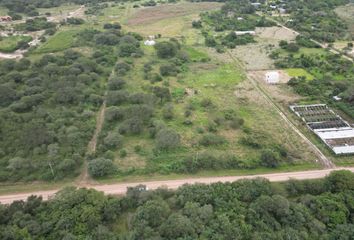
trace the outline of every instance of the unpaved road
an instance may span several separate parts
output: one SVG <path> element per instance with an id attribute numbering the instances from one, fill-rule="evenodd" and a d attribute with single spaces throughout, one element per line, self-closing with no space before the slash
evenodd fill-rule
<path id="1" fill-rule="evenodd" d="M 286 181 L 290 179 L 296 179 L 300 180 L 311 179 L 315 179 L 322 178 L 328 175 L 331 171 L 344 169 L 349 171 L 354 172 L 354 167 L 352 168 L 343 168 L 307 171 L 295 172 L 264 174 L 257 175 L 239 176 L 220 177 L 198 178 L 193 178 L 177 180 L 156 181 L 146 182 L 128 183 L 124 183 L 105 185 L 95 185 L 87 187 L 95 190 L 104 192 L 105 194 L 118 195 L 124 195 L 126 192 L 128 187 L 133 187 L 142 184 L 147 186 L 149 190 L 153 190 L 162 187 L 166 187 L 169 189 L 176 189 L 186 184 L 197 184 L 195 183 L 209 184 L 219 182 L 232 182 L 244 179 L 265 178 L 272 182 L 279 182 Z M 0 196 L 0 202 L 3 204 L 9 204 L 15 201 L 22 200 L 26 200 L 29 196 L 33 195 L 42 196 L 44 200 L 47 200 L 54 196 L 59 189 L 47 191 L 41 191 L 26 193 L 6 195 Z"/>
<path id="2" fill-rule="evenodd" d="M 335 164 L 322 153 L 319 148 L 308 139 L 288 118 L 267 93 L 257 82 L 257 81 L 250 76 L 248 76 L 248 78 L 254 87 L 258 92 L 261 96 L 263 96 L 266 100 L 278 113 L 281 117 L 289 126 L 295 132 L 311 147 L 316 154 L 318 158 L 318 159 L 323 166 L 328 169 L 332 169 L 335 168 Z M 245 68 L 239 60 L 234 57 L 230 51 L 228 51 L 230 57 L 234 60 L 235 64 L 240 65 L 245 69 Z"/>

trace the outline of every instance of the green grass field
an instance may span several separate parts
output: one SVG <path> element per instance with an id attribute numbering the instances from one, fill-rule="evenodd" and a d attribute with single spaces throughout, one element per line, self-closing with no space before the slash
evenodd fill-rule
<path id="1" fill-rule="evenodd" d="M 314 76 L 309 73 L 304 69 L 298 68 L 290 68 L 292 69 L 287 69 L 285 70 L 287 74 L 291 77 L 304 77 L 308 80 L 313 80 L 314 78 Z"/>
<path id="2" fill-rule="evenodd" d="M 0 45 L 0 52 L 11 53 L 17 50 L 18 48 L 18 43 L 21 41 L 30 42 L 32 39 L 32 37 L 28 36 L 8 36 L 10 37 L 5 37 L 1 38 Z"/>
<path id="3" fill-rule="evenodd" d="M 71 29 L 72 30 L 67 30 L 61 31 L 57 33 L 53 36 L 49 38 L 47 42 L 40 46 L 35 52 L 36 53 L 48 53 L 62 51 L 71 47 L 72 47 L 75 40 L 75 35 L 77 34 L 77 30 Z"/>

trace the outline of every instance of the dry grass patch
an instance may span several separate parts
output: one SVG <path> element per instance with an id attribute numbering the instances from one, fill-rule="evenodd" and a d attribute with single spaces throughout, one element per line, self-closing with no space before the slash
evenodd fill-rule
<path id="1" fill-rule="evenodd" d="M 222 4 L 218 3 L 209 2 L 197 3 L 193 3 L 185 2 L 187 3 L 175 4 L 168 4 L 162 5 L 155 7 L 142 8 L 137 11 L 128 19 L 127 24 L 130 25 L 135 25 L 151 23 L 165 19 L 167 19 L 194 14 L 200 12 L 200 11 L 215 10 L 221 7 Z"/>
<path id="2" fill-rule="evenodd" d="M 264 27 L 260 28 L 256 28 L 256 33 L 258 37 L 266 39 L 277 40 L 279 41 L 282 40 L 290 41 L 295 40 L 295 39 L 298 34 L 291 30 L 280 27 Z"/>

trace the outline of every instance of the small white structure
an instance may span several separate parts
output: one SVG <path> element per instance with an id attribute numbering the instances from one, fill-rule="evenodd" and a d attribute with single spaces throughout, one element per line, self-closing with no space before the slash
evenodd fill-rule
<path id="1" fill-rule="evenodd" d="M 333 96 L 333 99 L 336 101 L 341 101 L 343 99 L 341 97 L 337 96 Z"/>
<path id="2" fill-rule="evenodd" d="M 237 17 L 237 20 L 240 21 L 244 20 L 245 19 L 241 17 Z"/>
<path id="3" fill-rule="evenodd" d="M 144 40 L 144 45 L 148 46 L 152 46 L 156 44 L 157 43 L 153 40 L 146 40 L 145 42 Z"/>
<path id="4" fill-rule="evenodd" d="M 150 35 L 148 39 L 149 40 L 144 41 L 144 45 L 148 46 L 152 46 L 156 44 L 155 39 L 154 41 L 155 37 L 151 35 Z"/>
<path id="5" fill-rule="evenodd" d="M 261 5 L 261 3 L 257 2 L 253 3 L 250 4 L 256 8 L 260 7 Z"/>
<path id="6" fill-rule="evenodd" d="M 271 71 L 273 72 L 267 72 L 265 75 L 265 79 L 266 83 L 271 84 L 275 84 L 279 83 L 280 79 L 280 75 L 279 72 L 275 71 Z"/>
<path id="7" fill-rule="evenodd" d="M 252 35 L 256 35 L 256 32 L 254 31 L 235 31 L 236 36 L 246 35 L 247 34 Z"/>

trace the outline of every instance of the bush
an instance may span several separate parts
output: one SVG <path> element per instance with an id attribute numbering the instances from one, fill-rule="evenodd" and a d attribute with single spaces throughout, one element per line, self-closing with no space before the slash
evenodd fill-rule
<path id="1" fill-rule="evenodd" d="M 179 73 L 179 69 L 173 64 L 165 64 L 161 66 L 160 67 L 160 74 L 163 76 L 175 76 Z"/>
<path id="2" fill-rule="evenodd" d="M 120 158 L 125 158 L 127 156 L 127 152 L 126 149 L 121 149 L 119 153 Z"/>
<path id="3" fill-rule="evenodd" d="M 244 119 L 240 118 L 232 118 L 234 119 L 230 120 L 230 127 L 234 129 L 239 129 L 242 125 L 243 127 L 244 121 Z"/>
<path id="4" fill-rule="evenodd" d="M 100 158 L 92 160 L 88 163 L 88 170 L 90 175 L 95 178 L 99 177 L 103 177 L 108 175 L 114 173 L 116 169 L 116 167 L 111 160 L 103 158 Z"/>
<path id="5" fill-rule="evenodd" d="M 108 83 L 108 89 L 111 90 L 121 90 L 124 86 L 126 83 L 127 82 L 123 79 L 118 77 L 113 77 L 115 78 L 110 79 Z"/>
<path id="6" fill-rule="evenodd" d="M 123 122 L 119 129 L 119 132 L 122 134 L 140 134 L 143 130 L 143 123 L 141 119 L 135 118 L 130 118 L 132 119 L 128 119 Z"/>
<path id="7" fill-rule="evenodd" d="M 128 92 L 123 90 L 118 90 L 120 91 L 110 91 L 108 92 L 106 97 L 107 103 L 108 106 L 117 105 L 119 105 L 126 102 L 128 100 L 129 94 Z"/>
<path id="8" fill-rule="evenodd" d="M 173 119 L 174 115 L 174 109 L 172 104 L 166 104 L 162 110 L 162 114 L 164 119 L 169 120 Z"/>
<path id="9" fill-rule="evenodd" d="M 115 121 L 124 119 L 125 114 L 123 109 L 120 108 L 115 106 L 111 106 L 113 107 L 109 107 L 106 109 L 105 118 L 108 121 Z"/>
<path id="10" fill-rule="evenodd" d="M 69 24 L 74 25 L 80 25 L 85 23 L 84 19 L 78 18 L 67 18 L 66 22 Z"/>
<path id="11" fill-rule="evenodd" d="M 121 25 L 118 23 L 107 23 L 105 24 L 104 24 L 103 28 L 106 29 L 121 29 Z"/>
<path id="12" fill-rule="evenodd" d="M 115 70 L 116 72 L 121 75 L 126 75 L 127 73 L 131 68 L 132 67 L 128 64 L 124 62 L 120 62 L 116 64 Z"/>
<path id="13" fill-rule="evenodd" d="M 196 29 L 202 28 L 202 22 L 199 20 L 195 20 L 193 21 L 192 22 L 192 27 L 194 28 L 198 28 Z"/>
<path id="14" fill-rule="evenodd" d="M 280 157 L 278 153 L 271 149 L 266 149 L 262 151 L 261 156 L 261 163 L 263 166 L 271 168 L 275 168 L 279 166 L 280 162 Z"/>
<path id="15" fill-rule="evenodd" d="M 109 132 L 108 134 L 104 139 L 104 145 L 108 148 L 118 148 L 122 146 L 123 144 L 123 137 L 116 131 L 111 131 L 113 132 Z"/>
<path id="16" fill-rule="evenodd" d="M 154 47 L 157 53 L 157 56 L 161 58 L 171 58 L 176 56 L 178 50 L 176 45 L 170 41 L 169 42 L 165 41 L 157 43 Z"/>
<path id="17" fill-rule="evenodd" d="M 157 149 L 162 150 L 168 150 L 173 149 L 179 147 L 180 143 L 180 135 L 175 131 L 171 129 L 164 128 L 158 132 L 156 136 L 156 145 Z"/>
<path id="18" fill-rule="evenodd" d="M 205 146 L 210 146 L 221 145 L 227 143 L 226 139 L 224 137 L 210 133 L 203 135 L 201 139 L 199 140 L 199 144 Z"/>

